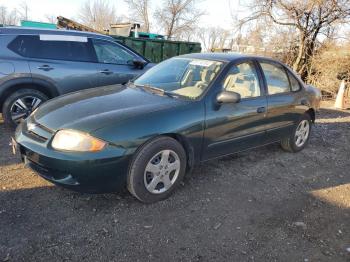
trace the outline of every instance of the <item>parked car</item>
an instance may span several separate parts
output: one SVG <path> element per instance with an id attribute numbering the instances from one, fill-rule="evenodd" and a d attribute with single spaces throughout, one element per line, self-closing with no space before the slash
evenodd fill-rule
<path id="1" fill-rule="evenodd" d="M 114 84 L 122 84 L 146 71 L 151 65 L 148 60 L 129 48 L 107 36 L 93 33 L 67 30 L 53 30 L 16 27 L 0 28 L 0 110 L 6 124 L 15 125 L 22 119 L 26 117 L 43 102 L 56 96 L 83 89 Z"/>
<path id="2" fill-rule="evenodd" d="M 47 180 L 59 185 L 75 190 L 94 193 L 115 191 L 126 186 L 133 195 L 141 201 L 149 203 L 167 198 L 174 190 L 183 178 L 186 172 L 201 162 L 270 143 L 281 142 L 282 148 L 291 152 L 298 152 L 306 146 L 310 137 L 311 125 L 315 120 L 315 112 L 319 106 L 320 93 L 317 89 L 307 86 L 287 67 L 276 61 L 265 58 L 228 54 L 189 54 L 167 60 L 155 66 L 132 82 L 127 85 L 117 85 L 77 92 L 56 98 L 44 104 L 32 113 L 28 119 L 20 124 L 15 133 L 15 144 L 25 162 Z"/>

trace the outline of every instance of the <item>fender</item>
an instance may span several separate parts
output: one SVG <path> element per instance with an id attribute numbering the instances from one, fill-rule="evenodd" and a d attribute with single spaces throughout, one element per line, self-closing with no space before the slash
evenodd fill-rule
<path id="1" fill-rule="evenodd" d="M 3 78 L 0 83 L 0 110 L 7 96 L 11 93 L 12 93 L 12 87 L 21 85 L 38 86 L 37 90 L 41 91 L 47 95 L 51 98 L 58 96 L 59 94 L 57 87 L 52 83 L 42 79 L 32 78 L 30 74 L 21 74 L 21 76 L 19 77 L 14 78 L 10 76 L 10 75 Z M 15 90 L 17 89 L 13 89 L 13 93 Z"/>

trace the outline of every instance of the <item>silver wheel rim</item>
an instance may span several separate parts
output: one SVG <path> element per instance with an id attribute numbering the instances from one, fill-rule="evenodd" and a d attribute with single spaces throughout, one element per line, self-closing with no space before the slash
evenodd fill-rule
<path id="1" fill-rule="evenodd" d="M 40 98 L 33 96 L 25 96 L 16 100 L 12 105 L 10 109 L 11 117 L 12 121 L 16 123 L 18 123 L 23 119 L 24 119 L 30 115 L 32 111 L 33 111 L 43 102 Z"/>
<path id="2" fill-rule="evenodd" d="M 295 137 L 295 143 L 297 147 L 300 147 L 304 145 L 307 140 L 309 136 L 310 130 L 310 126 L 309 121 L 305 120 L 302 120 L 299 124 L 296 130 Z"/>
<path id="3" fill-rule="evenodd" d="M 173 186 L 177 179 L 179 175 L 180 169 L 180 160 L 178 155 L 174 151 L 170 150 L 163 150 L 153 156 L 150 160 L 146 166 L 144 173 L 144 183 L 146 188 L 150 193 L 154 194 L 158 194 L 163 193 L 169 190 Z"/>

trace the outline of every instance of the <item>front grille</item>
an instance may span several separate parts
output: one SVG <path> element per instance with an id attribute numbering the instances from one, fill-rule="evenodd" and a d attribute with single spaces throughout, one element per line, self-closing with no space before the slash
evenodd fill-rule
<path id="1" fill-rule="evenodd" d="M 33 119 L 33 117 L 31 117 L 27 120 L 26 129 L 26 134 L 33 139 L 39 142 L 41 142 L 43 143 L 50 139 L 54 133 L 53 131 L 46 127 L 40 124 Z"/>
<path id="2" fill-rule="evenodd" d="M 49 139 L 48 138 L 41 136 L 38 134 L 32 131 L 28 131 L 27 134 L 32 138 L 40 142 L 45 142 Z"/>

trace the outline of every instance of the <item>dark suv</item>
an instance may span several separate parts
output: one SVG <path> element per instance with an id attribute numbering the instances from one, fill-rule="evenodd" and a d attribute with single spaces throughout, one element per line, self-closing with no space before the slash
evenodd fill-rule
<path id="1" fill-rule="evenodd" d="M 111 37 L 93 33 L 64 30 L 44 30 L 40 29 L 8 27 L 9 28 L 0 28 L 0 111 L 3 115 L 5 123 L 15 126 L 21 119 L 25 118 L 42 103 L 51 98 L 74 91 L 95 87 L 116 84 L 122 84 L 139 75 L 152 66 L 148 60 L 129 48 L 116 41 Z"/>

